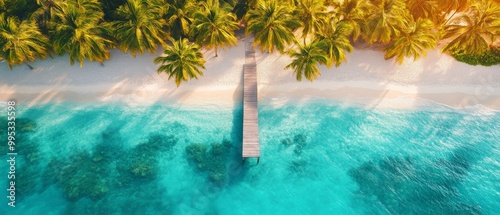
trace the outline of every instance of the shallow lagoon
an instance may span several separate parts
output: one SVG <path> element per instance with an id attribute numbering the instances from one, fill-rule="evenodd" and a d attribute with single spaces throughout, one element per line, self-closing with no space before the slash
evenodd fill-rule
<path id="1" fill-rule="evenodd" d="M 500 114 L 483 108 L 456 110 L 440 106 L 428 107 L 418 110 L 366 109 L 359 107 L 339 105 L 318 100 L 300 104 L 282 104 L 277 106 L 268 101 L 260 104 L 261 158 L 259 166 L 251 160 L 241 164 L 241 107 L 230 109 L 178 106 L 163 104 L 148 106 L 130 106 L 122 104 L 102 104 L 60 103 L 29 107 L 19 107 L 17 180 L 16 209 L 9 209 L 6 197 L 0 207 L 0 214 L 112 214 L 500 214 Z M 8 163 L 2 161 L 0 167 L 7 175 Z M 7 177 L 0 177 L 0 183 L 7 187 Z M 5 161 L 6 148 L 2 147 L 1 155 Z"/>

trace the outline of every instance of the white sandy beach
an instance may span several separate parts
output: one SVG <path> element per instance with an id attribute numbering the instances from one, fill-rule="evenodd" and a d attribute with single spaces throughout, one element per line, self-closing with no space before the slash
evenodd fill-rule
<path id="1" fill-rule="evenodd" d="M 285 55 L 256 52 L 259 93 L 259 99 L 278 104 L 289 101 L 301 101 L 320 97 L 341 102 L 359 104 L 369 107 L 378 107 L 411 108 L 430 102 L 443 104 L 454 107 L 463 107 L 480 105 L 500 111 L 500 66 L 487 67 L 479 66 L 470 66 L 456 61 L 450 56 L 442 54 L 437 49 L 429 51 L 427 57 L 416 61 L 408 60 L 402 65 L 398 65 L 394 60 L 384 60 L 382 52 L 363 49 L 356 49 L 348 57 L 348 61 L 337 68 L 321 66 L 322 76 L 312 83 L 306 80 L 297 83 L 291 70 L 283 69 L 291 60 Z M 244 59 L 245 42 L 253 38 L 246 37 L 239 40 L 239 46 L 219 51 L 219 57 L 215 57 L 212 50 L 203 50 L 207 61 L 204 75 L 200 79 L 182 83 L 178 89 L 173 80 L 168 81 L 166 74 L 158 75 L 152 59 L 161 54 L 161 49 L 154 54 L 147 53 L 135 58 L 118 50 L 112 50 L 111 59 L 105 62 L 103 66 L 95 62 L 86 62 L 81 69 L 78 64 L 70 66 L 68 56 L 59 56 L 36 61 L 30 64 L 36 69 L 31 70 L 25 65 L 8 69 L 6 62 L 0 62 L 0 101 L 14 99 L 27 105 L 49 102 L 68 101 L 120 101 L 132 104 L 150 104 L 161 101 L 190 105 L 216 105 L 231 106 L 241 101 L 242 87 L 241 82 Z"/>

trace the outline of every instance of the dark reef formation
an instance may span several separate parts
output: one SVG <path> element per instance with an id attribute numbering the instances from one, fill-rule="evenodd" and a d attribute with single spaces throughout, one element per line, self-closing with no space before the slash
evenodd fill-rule
<path id="1" fill-rule="evenodd" d="M 377 205 L 380 210 L 387 211 L 391 214 L 481 214 L 481 207 L 472 203 L 463 202 L 457 187 L 468 172 L 471 165 L 481 157 L 477 151 L 471 147 L 464 147 L 455 150 L 447 159 L 443 159 L 437 160 L 429 164 L 418 164 L 414 158 L 408 157 L 388 157 L 377 162 L 369 161 L 358 167 L 350 170 L 349 173 L 353 180 L 357 182 L 359 189 L 357 197 L 361 198 L 368 204 L 373 205 Z"/>
<path id="2" fill-rule="evenodd" d="M 221 143 L 215 143 L 210 145 L 206 144 L 194 144 L 188 145 L 185 149 L 187 154 L 187 158 L 190 162 L 198 171 L 207 173 L 210 180 L 211 181 L 216 184 L 222 184 L 227 181 L 228 175 L 228 170 L 227 165 L 230 158 L 231 141 L 225 140 Z"/>
<path id="3" fill-rule="evenodd" d="M 294 139 L 288 138 L 286 138 L 281 141 L 282 144 L 286 147 L 294 146 L 294 153 L 297 155 L 301 155 L 304 149 L 307 145 L 307 137 L 303 134 L 297 134 L 292 138 Z"/>

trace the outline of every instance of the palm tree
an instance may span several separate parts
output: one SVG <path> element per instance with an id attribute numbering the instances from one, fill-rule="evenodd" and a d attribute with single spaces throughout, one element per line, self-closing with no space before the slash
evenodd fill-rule
<path id="1" fill-rule="evenodd" d="M 114 22 L 112 26 L 115 31 L 115 37 L 120 41 L 118 45 L 121 50 L 125 52 L 128 51 L 135 57 L 136 53 L 143 54 L 145 50 L 146 50 L 152 53 L 155 52 L 158 44 L 165 46 L 166 44 L 164 40 L 167 38 L 167 34 L 163 31 L 164 21 L 162 18 L 162 10 L 161 6 L 145 0 L 129 0 L 117 9 L 116 14 L 120 19 Z"/>
<path id="2" fill-rule="evenodd" d="M 353 27 L 346 22 L 340 22 L 336 23 L 332 20 L 319 31 L 316 35 L 316 40 L 319 42 L 318 45 L 320 47 L 326 52 L 328 57 L 327 66 L 331 67 L 334 63 L 337 68 L 346 58 L 345 51 L 350 52 L 354 49 L 349 40 Z"/>
<path id="3" fill-rule="evenodd" d="M 299 20 L 302 22 L 303 26 L 302 35 L 304 44 L 306 44 L 306 37 L 310 34 L 319 30 L 326 22 L 328 14 L 326 11 L 325 3 L 324 0 L 299 0 L 297 7 Z"/>
<path id="4" fill-rule="evenodd" d="M 200 46 L 194 43 L 191 43 L 185 38 L 175 41 L 171 39 L 172 45 L 167 46 L 164 52 L 165 56 L 161 56 L 154 59 L 154 63 L 162 65 L 158 69 L 158 74 L 163 72 L 169 75 L 169 80 L 173 77 L 175 78 L 175 82 L 177 87 L 181 84 L 182 81 L 187 81 L 193 78 L 198 79 L 198 75 L 203 75 L 201 69 L 205 69 L 204 65 L 205 61 L 201 52 L 200 51 Z"/>
<path id="5" fill-rule="evenodd" d="M 239 27 L 236 21 L 236 16 L 230 12 L 231 8 L 226 6 L 219 6 L 218 0 L 209 0 L 211 1 L 201 3 L 202 9 L 198 11 L 194 14 L 193 31 L 196 32 L 196 43 L 205 45 L 209 48 L 214 48 L 216 57 L 218 56 L 217 49 L 219 47 L 237 45 L 237 40 L 233 32 Z"/>
<path id="6" fill-rule="evenodd" d="M 246 16 L 247 24 L 246 33 L 255 33 L 255 38 L 254 45 L 259 44 L 262 51 L 268 50 L 271 54 L 275 48 L 281 53 L 283 53 L 286 45 L 290 44 L 296 40 L 293 34 L 292 29 L 300 26 L 300 23 L 296 17 L 292 16 L 292 12 L 291 8 L 281 4 L 275 0 L 264 1 L 262 0 L 257 3 L 256 8 L 249 10 Z"/>
<path id="7" fill-rule="evenodd" d="M 197 9 L 194 4 L 192 0 L 167 0 L 166 9 L 164 16 L 166 19 L 166 23 L 172 36 L 176 39 L 183 37 L 189 37 L 190 27 L 192 23 L 192 16 L 193 12 Z"/>
<path id="8" fill-rule="evenodd" d="M 412 21 L 408 27 L 398 36 L 390 46 L 386 48 L 385 53 L 385 59 L 396 57 L 396 61 L 401 64 L 405 57 L 409 57 L 413 56 L 415 61 L 417 59 L 422 55 L 426 56 L 426 50 L 431 49 L 435 47 L 437 43 L 437 35 L 432 21 L 428 19 L 423 19 L 419 18 L 416 22 Z"/>
<path id="9" fill-rule="evenodd" d="M 443 2 L 443 0 L 408 0 L 406 3 L 408 9 L 415 19 L 421 18 L 425 19 L 429 19 L 435 23 L 436 25 L 441 24 L 443 20 L 442 11 L 439 6 L 439 2 Z"/>
<path id="10" fill-rule="evenodd" d="M 437 1 L 439 9 L 449 18 L 444 23 L 445 25 L 454 18 L 455 14 L 465 11 L 469 9 L 471 5 L 471 1 L 469 0 L 441 0 Z M 454 12 L 451 14 L 449 13 Z"/>
<path id="11" fill-rule="evenodd" d="M 339 22 L 344 22 L 352 27 L 352 32 L 351 34 L 354 41 L 356 41 L 361 34 L 361 28 L 365 22 L 365 18 L 369 12 L 369 5 L 366 0 L 344 0 L 339 3 L 334 5 L 336 8 L 335 15 L 335 19 L 339 20 Z"/>
<path id="12" fill-rule="evenodd" d="M 500 36 L 500 5 L 490 0 L 482 0 L 475 3 L 471 8 L 470 13 L 465 13 L 460 16 L 455 18 L 449 26 L 448 24 L 445 28 L 446 33 L 445 38 L 454 37 L 454 39 L 443 48 L 443 51 L 460 51 L 466 54 L 481 54 L 488 50 L 490 45 L 496 41 Z"/>
<path id="13" fill-rule="evenodd" d="M 104 19 L 107 21 L 113 21 L 115 16 L 115 10 L 120 6 L 126 3 L 127 0 L 112 0 L 114 1 L 106 0 L 100 0 L 100 1 L 102 5 L 102 10 L 104 13 Z"/>
<path id="14" fill-rule="evenodd" d="M 26 19 L 32 13 L 38 8 L 38 6 L 35 2 L 35 0 L 0 0 L 0 13 L 5 13 L 6 17 L 13 16 L 14 16 L 22 20 Z"/>
<path id="15" fill-rule="evenodd" d="M 361 34 L 361 27 L 364 25 L 367 14 L 369 14 L 369 5 L 367 0 L 350 0 L 338 1 L 334 0 L 330 3 L 335 9 L 335 16 L 332 18 L 334 22 L 343 22 L 352 27 L 351 37 L 355 42 Z"/>
<path id="16" fill-rule="evenodd" d="M 60 55 L 66 52 L 69 54 L 71 66 L 76 61 L 80 63 L 81 68 L 86 58 L 91 61 L 97 61 L 102 63 L 105 60 L 109 59 L 110 55 L 107 48 L 113 46 L 113 43 L 109 36 L 111 32 L 105 27 L 107 26 L 100 24 L 104 14 L 100 11 L 87 11 L 77 8 L 77 5 L 69 4 L 56 14 L 55 21 L 49 22 L 49 32 L 50 38 L 53 43 L 53 47 L 55 52 Z"/>
<path id="17" fill-rule="evenodd" d="M 254 8 L 256 4 L 256 0 L 238 0 L 238 1 L 234 7 L 232 12 L 236 15 L 238 20 L 242 19 L 247 13 L 250 8 Z"/>
<path id="18" fill-rule="evenodd" d="M 292 50 L 290 52 L 290 57 L 294 59 L 290 64 L 285 67 L 285 69 L 289 69 L 289 68 L 293 69 L 296 76 L 297 81 L 301 81 L 303 76 L 311 82 L 321 75 L 321 72 L 318 67 L 317 63 L 323 64 L 327 64 L 328 60 L 327 54 L 323 50 L 318 42 L 313 42 L 306 45 L 297 44 L 299 48 L 299 52 Z"/>
<path id="19" fill-rule="evenodd" d="M 8 17 L 6 18 L 4 14 L 0 14 L 0 58 L 5 59 L 10 69 L 12 69 L 12 65 L 16 64 L 19 65 L 26 63 L 30 69 L 34 69 L 26 61 L 33 61 L 37 58 L 42 58 L 46 57 L 47 53 L 48 39 L 40 32 L 35 23 L 26 21 L 27 20 L 21 21 L 14 17 Z"/>
<path id="20" fill-rule="evenodd" d="M 97 11 L 102 12 L 102 7 L 101 3 L 97 0 L 67 0 L 68 3 L 71 4 L 75 5 L 78 9 L 85 11 Z"/>
<path id="21" fill-rule="evenodd" d="M 56 11 L 61 11 L 61 7 L 65 5 L 67 3 L 66 1 L 56 0 L 37 0 L 36 2 L 39 6 L 39 7 L 34 13 L 30 15 L 30 19 L 35 20 L 37 23 L 39 27 L 44 33 L 48 33 L 47 24 L 50 21 L 54 18 Z"/>
<path id="22" fill-rule="evenodd" d="M 362 32 L 363 32 L 363 37 L 367 42 L 371 44 L 379 42 L 386 44 L 390 42 L 392 38 L 398 35 L 403 27 L 407 25 L 406 24 L 408 17 L 407 11 L 403 0 L 369 0 L 371 7 L 369 16 L 367 17 L 367 21 Z"/>

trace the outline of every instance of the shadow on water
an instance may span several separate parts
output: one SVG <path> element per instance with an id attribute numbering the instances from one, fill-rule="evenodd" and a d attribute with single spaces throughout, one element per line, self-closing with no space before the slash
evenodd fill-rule
<path id="1" fill-rule="evenodd" d="M 242 159 L 242 138 L 243 100 L 243 82 L 242 84 L 243 73 L 240 79 L 240 83 L 233 94 L 233 99 L 235 102 L 234 108 L 232 112 L 232 126 L 230 132 L 230 140 L 223 140 L 222 143 L 212 143 L 208 144 L 204 143 L 190 144 L 186 148 L 187 157 L 192 166 L 200 172 L 208 174 L 208 178 L 211 183 L 209 186 L 214 186 L 222 188 L 241 181 L 248 170 L 248 166 L 243 164 Z"/>
<path id="2" fill-rule="evenodd" d="M 231 158 L 227 165 L 228 165 L 228 172 L 230 179 L 230 183 L 232 184 L 240 182 L 243 180 L 249 168 L 242 161 L 242 154 L 243 132 L 243 73 L 242 71 L 239 84 L 233 95 L 233 99 L 235 103 L 233 111 L 233 116 L 231 134 L 232 150 L 231 154 Z"/>
<path id="3" fill-rule="evenodd" d="M 187 159 L 191 166 L 199 173 L 207 176 L 207 182 L 196 192 L 192 194 L 190 203 L 186 204 L 181 202 L 176 210 L 181 211 L 182 214 L 214 214 L 216 210 L 215 201 L 220 193 L 229 187 L 242 181 L 250 166 L 242 164 L 242 140 L 243 100 L 243 87 L 242 83 L 243 73 L 239 84 L 233 95 L 233 100 L 235 101 L 234 108 L 232 112 L 232 126 L 230 132 L 230 138 L 224 140 L 220 143 L 197 143 L 186 146 Z"/>
<path id="4" fill-rule="evenodd" d="M 359 188 L 357 196 L 369 205 L 377 205 L 370 213 L 380 213 L 380 210 L 393 214 L 482 214 L 480 206 L 470 202 L 466 202 L 462 199 L 458 190 L 461 180 L 466 177 L 472 165 L 483 157 L 489 151 L 478 145 L 471 145 L 469 146 L 463 146 L 453 151 L 447 159 L 439 159 L 431 162 L 424 165 L 419 163 L 415 158 L 409 157 L 387 157 L 377 162 L 369 161 L 358 167 L 349 171 L 351 178 L 357 182 Z"/>

